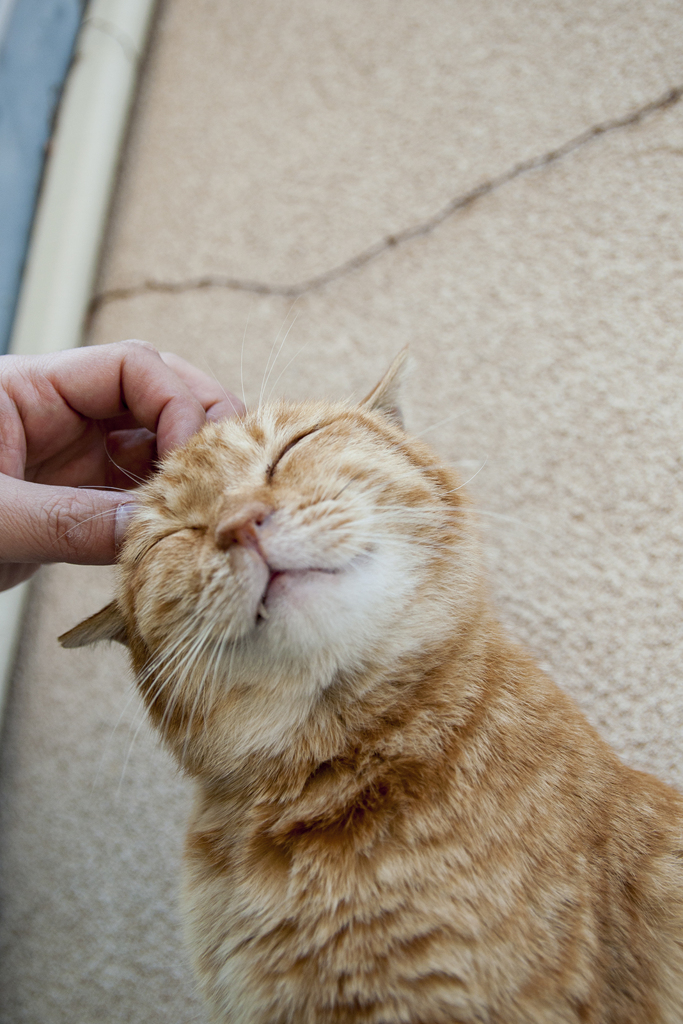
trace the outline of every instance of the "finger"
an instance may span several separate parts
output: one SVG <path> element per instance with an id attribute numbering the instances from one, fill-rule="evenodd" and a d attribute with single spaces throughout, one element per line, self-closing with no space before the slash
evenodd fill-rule
<path id="1" fill-rule="evenodd" d="M 12 476 L 20 478 L 24 475 L 26 460 L 26 439 L 22 421 L 15 404 L 3 386 L 3 381 L 0 377 L 0 422 L 2 426 L 0 433 L 0 473 L 6 473 Z"/>
<path id="2" fill-rule="evenodd" d="M 79 564 L 107 564 L 115 561 L 117 541 L 116 529 L 117 511 L 120 522 L 125 514 L 125 505 L 135 501 L 132 494 L 35 484 L 0 475 L 0 563 L 36 563 L 62 561 Z"/>
<path id="3" fill-rule="evenodd" d="M 47 358 L 44 365 L 46 374 L 63 399 L 82 416 L 99 420 L 119 416 L 130 410 L 138 424 L 157 434 L 157 447 L 161 456 L 186 440 L 207 421 L 203 406 L 184 381 L 162 359 L 154 347 L 144 342 L 128 341 L 113 344 L 63 352 Z"/>
<path id="4" fill-rule="evenodd" d="M 205 409 L 208 418 L 213 420 L 227 418 L 235 415 L 242 418 L 246 411 L 244 405 L 234 394 L 223 387 L 216 377 L 207 374 L 174 353 L 162 352 L 161 357 L 168 366 L 183 380 Z"/>

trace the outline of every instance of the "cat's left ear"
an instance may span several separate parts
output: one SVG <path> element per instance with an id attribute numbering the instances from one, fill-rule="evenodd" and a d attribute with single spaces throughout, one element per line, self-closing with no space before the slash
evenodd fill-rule
<path id="1" fill-rule="evenodd" d="M 404 427 L 403 419 L 399 403 L 399 395 L 408 357 L 408 350 L 407 345 L 397 356 L 382 379 L 362 401 L 359 405 L 380 413 L 396 425 L 402 428 Z"/>
<path id="2" fill-rule="evenodd" d="M 116 641 L 128 646 L 127 632 L 123 617 L 115 600 L 62 635 L 58 639 L 63 648 L 75 648 L 90 645 L 103 640 Z"/>

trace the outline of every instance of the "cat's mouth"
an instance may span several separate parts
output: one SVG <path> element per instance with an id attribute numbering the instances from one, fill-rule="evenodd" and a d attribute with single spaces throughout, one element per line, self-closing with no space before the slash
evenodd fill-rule
<path id="1" fill-rule="evenodd" d="M 340 568 L 330 568 L 310 567 L 298 569 L 286 569 L 280 570 L 274 569 L 268 565 L 270 575 L 256 610 L 256 624 L 269 619 L 271 613 L 268 607 L 268 600 L 273 597 L 273 590 L 277 588 L 277 581 L 285 578 L 294 579 L 308 577 L 319 574 L 336 575 L 344 570 Z"/>
<path id="2" fill-rule="evenodd" d="M 258 606 L 256 616 L 257 622 L 260 620 L 266 620 L 271 616 L 266 606 L 266 602 L 271 586 L 275 580 L 283 576 L 284 572 L 281 570 L 274 570 L 270 567 L 270 575 Z"/>

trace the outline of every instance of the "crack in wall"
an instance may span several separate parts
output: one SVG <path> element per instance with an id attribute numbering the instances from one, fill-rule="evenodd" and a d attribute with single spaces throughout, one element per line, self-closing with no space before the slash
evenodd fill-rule
<path id="1" fill-rule="evenodd" d="M 324 286 L 362 268 L 386 252 L 419 237 L 428 235 L 453 215 L 525 174 L 546 168 L 586 145 L 609 133 L 636 125 L 654 114 L 678 103 L 683 97 L 683 86 L 677 86 L 653 101 L 622 117 L 597 124 L 559 146 L 540 155 L 518 163 L 508 170 L 483 182 L 466 192 L 455 197 L 427 220 L 386 236 L 354 256 L 323 273 L 291 285 L 280 285 L 219 275 L 208 275 L 183 281 L 169 282 L 148 280 L 138 285 L 107 290 L 94 297 L 88 310 L 91 318 L 102 305 L 152 292 L 177 294 L 189 291 L 217 288 L 263 295 L 295 298 Z"/>

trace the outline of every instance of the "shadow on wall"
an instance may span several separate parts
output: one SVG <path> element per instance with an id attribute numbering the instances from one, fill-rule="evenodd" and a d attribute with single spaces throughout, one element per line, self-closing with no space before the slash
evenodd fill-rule
<path id="1" fill-rule="evenodd" d="M 46 152 L 61 91 L 69 66 L 84 7 L 84 0 L 0 0 L 0 354 L 7 351 Z"/>

